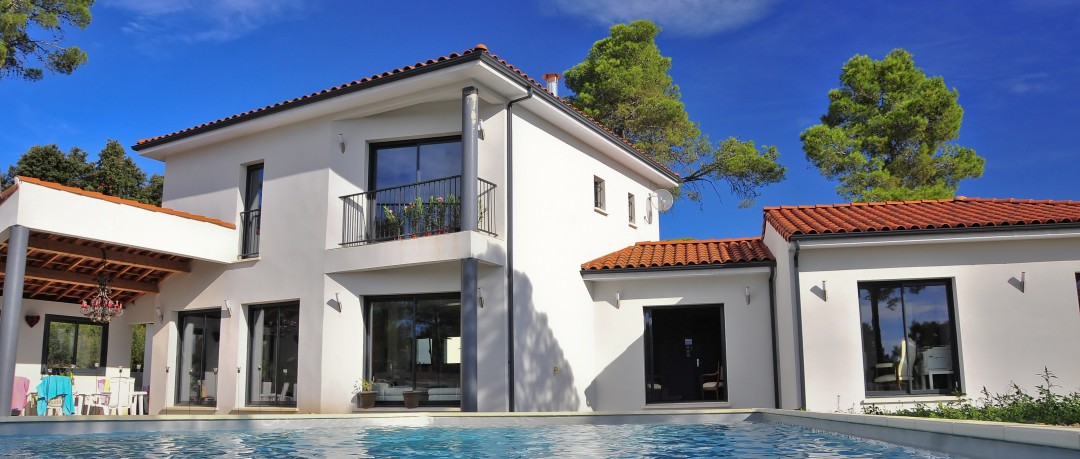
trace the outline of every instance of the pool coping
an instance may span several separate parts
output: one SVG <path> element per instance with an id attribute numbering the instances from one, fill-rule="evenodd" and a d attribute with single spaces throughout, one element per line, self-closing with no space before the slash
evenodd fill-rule
<path id="1" fill-rule="evenodd" d="M 519 426 L 565 424 L 613 424 L 659 422 L 681 424 L 708 422 L 779 422 L 947 453 L 973 457 L 1075 457 L 1080 451 L 1080 428 L 978 421 L 971 421 L 756 408 L 752 409 L 684 409 L 599 412 L 495 412 L 473 413 L 451 412 L 373 412 L 358 414 L 287 414 L 112 416 L 11 417 L 0 418 L 0 437 L 12 435 L 71 434 L 170 431 L 234 430 L 294 428 L 393 426 L 417 427 L 436 426 Z"/>

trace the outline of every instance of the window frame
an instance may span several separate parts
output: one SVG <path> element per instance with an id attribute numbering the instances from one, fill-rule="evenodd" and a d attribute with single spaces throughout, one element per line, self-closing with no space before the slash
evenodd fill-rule
<path id="1" fill-rule="evenodd" d="M 940 388 L 915 390 L 910 382 L 905 390 L 869 390 L 867 384 L 867 374 L 871 368 L 868 361 L 868 355 L 863 351 L 862 385 L 867 398 L 908 397 L 931 397 L 951 394 L 963 390 L 963 384 L 962 371 L 960 365 L 956 313 L 956 304 L 954 292 L 954 280 L 949 278 L 934 278 L 930 279 L 887 280 L 857 281 L 857 288 L 859 292 L 868 287 L 882 288 L 893 287 L 900 288 L 902 293 L 904 288 L 918 285 L 931 286 L 943 286 L 945 290 L 946 307 L 949 321 L 949 335 L 950 356 L 952 360 L 953 376 L 952 384 Z M 860 294 L 860 313 L 860 331 L 859 344 L 864 350 L 866 345 L 865 338 L 862 334 L 861 327 L 863 320 L 861 309 L 861 293 Z M 904 326 L 905 339 L 910 339 L 907 319 L 902 319 Z M 908 305 L 902 299 L 901 306 L 902 317 L 906 317 Z M 912 379 L 913 381 L 916 363 L 912 360 Z"/>
<path id="2" fill-rule="evenodd" d="M 377 189 L 376 185 L 378 169 L 377 150 L 388 148 L 415 147 L 415 153 L 414 166 L 418 168 L 413 170 L 414 174 L 419 173 L 420 155 L 420 146 L 427 145 L 457 142 L 460 146 L 462 143 L 462 136 L 458 135 L 451 135 L 449 136 L 443 136 L 394 141 L 370 143 L 368 147 L 368 156 L 367 160 L 368 174 L 367 191 L 378 191 L 379 189 L 392 188 L 398 185 L 388 187 L 384 186 Z M 414 175 L 414 181 L 409 183 L 417 183 L 421 181 Z M 423 180 L 435 180 L 446 177 L 436 177 Z M 461 176 L 460 172 L 456 175 Z M 462 153 L 464 156 L 464 149 Z"/>
<path id="3" fill-rule="evenodd" d="M 69 370 L 75 375 L 104 375 L 107 364 L 109 323 L 98 323 L 84 317 L 46 314 L 44 324 L 41 359 L 40 363 L 41 373 L 45 374 L 49 372 L 48 362 L 49 344 L 52 322 L 75 324 L 75 330 L 72 342 L 72 356 L 77 359 L 79 331 L 79 325 L 93 325 L 102 327 L 100 351 L 98 367 L 93 369 L 83 369 L 77 368 Z"/>
<path id="4" fill-rule="evenodd" d="M 635 197 L 633 193 L 628 193 L 628 223 L 631 225 L 636 225 L 636 206 Z"/>
<path id="5" fill-rule="evenodd" d="M 593 188 L 593 196 L 594 208 L 601 211 L 606 211 L 606 185 L 604 179 L 594 175 Z"/>

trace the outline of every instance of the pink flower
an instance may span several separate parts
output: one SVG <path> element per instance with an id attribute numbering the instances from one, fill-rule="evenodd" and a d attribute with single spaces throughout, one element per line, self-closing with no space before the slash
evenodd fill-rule
<path id="1" fill-rule="evenodd" d="M 437 199 L 438 204 L 439 203 L 443 203 L 443 197 L 439 196 Z"/>

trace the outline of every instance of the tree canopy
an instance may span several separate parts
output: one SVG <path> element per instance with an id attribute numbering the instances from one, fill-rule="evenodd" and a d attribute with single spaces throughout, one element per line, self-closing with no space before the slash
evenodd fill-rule
<path id="1" fill-rule="evenodd" d="M 155 174 L 149 178 L 127 154 L 125 149 L 117 140 L 109 140 L 98 156 L 98 160 L 92 163 L 87 163 L 87 153 L 78 147 L 74 147 L 66 154 L 55 145 L 33 146 L 18 159 L 2 177 L 3 189 L 12 186 L 15 176 L 26 176 L 57 183 L 63 185 L 160 206 L 162 195 L 164 176 Z"/>
<path id="2" fill-rule="evenodd" d="M 960 180 L 982 176 L 985 161 L 971 149 L 949 143 L 958 137 L 964 111 L 958 103 L 959 91 L 948 89 L 941 76 L 929 77 L 914 64 L 912 55 L 903 49 L 895 49 L 879 62 L 859 54 L 844 64 L 840 76 L 840 87 L 829 91 L 829 107 L 820 124 L 809 128 L 800 135 L 806 156 L 827 178 L 839 180 L 838 193 L 849 201 L 869 201 L 949 198 L 955 196 Z"/>
<path id="3" fill-rule="evenodd" d="M 43 67 L 55 73 L 70 74 L 87 60 L 87 55 L 77 46 L 62 46 L 63 26 L 73 26 L 83 29 L 91 22 L 90 8 L 95 0 L 0 0 L 0 79 L 11 76 L 32 81 L 42 80 L 44 73 Z"/>
<path id="4" fill-rule="evenodd" d="M 584 61 L 565 72 L 565 85 L 575 93 L 566 98 L 570 103 L 680 174 L 683 184 L 680 195 L 699 201 L 702 185 L 715 186 L 716 182 L 726 182 L 731 192 L 743 200 L 741 206 L 749 205 L 763 186 L 783 180 L 786 169 L 777 163 L 778 153 L 775 147 L 763 146 L 759 149 L 752 141 L 741 141 L 732 137 L 715 146 L 690 118 L 681 99 L 680 91 L 670 75 L 671 58 L 662 56 L 655 40 L 661 29 L 648 20 L 640 20 L 627 24 L 618 24 L 610 28 L 610 36 L 594 43 Z"/>

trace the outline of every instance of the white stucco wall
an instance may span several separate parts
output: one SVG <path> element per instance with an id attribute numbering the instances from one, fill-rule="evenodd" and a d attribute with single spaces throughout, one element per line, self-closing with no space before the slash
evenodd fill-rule
<path id="1" fill-rule="evenodd" d="M 724 329 L 716 332 L 722 333 L 726 348 L 725 367 L 728 403 L 722 405 L 735 408 L 774 407 L 773 359 L 769 304 L 769 268 L 726 268 L 671 272 L 657 272 L 646 275 L 632 275 L 623 280 L 590 281 L 594 303 L 590 305 L 595 316 L 594 333 L 595 362 L 599 369 L 591 395 L 595 400 L 594 409 L 607 411 L 636 410 L 645 408 L 645 360 L 643 307 L 723 305 Z M 750 287 L 750 304 L 746 302 L 745 287 Z M 620 305 L 616 308 L 615 293 L 620 293 Z M 715 368 L 702 368 L 701 373 L 711 372 Z"/>
<path id="2" fill-rule="evenodd" d="M 762 240 L 776 259 L 776 277 L 774 283 L 774 291 L 777 313 L 777 331 L 781 408 L 790 409 L 800 408 L 800 397 L 799 383 L 800 373 L 799 366 L 802 355 L 799 351 L 801 342 L 797 334 L 796 318 L 798 313 L 793 278 L 794 255 L 789 244 L 780 236 L 772 226 L 766 225 Z"/>
<path id="3" fill-rule="evenodd" d="M 802 244 L 799 272 L 805 340 L 807 408 L 815 411 L 858 410 L 871 403 L 887 408 L 938 400 L 943 397 L 912 397 L 890 398 L 866 397 L 864 389 L 858 292 L 858 282 L 934 279 L 944 279 L 953 285 L 960 374 L 963 391 L 976 398 L 984 386 L 992 393 L 1008 392 L 1012 381 L 1031 393 L 1042 380 L 1038 375 L 1045 367 L 1059 377 L 1054 381 L 1066 391 L 1080 390 L 1080 359 L 1076 358 L 1080 343 L 1080 314 L 1074 275 L 1080 271 L 1080 236 L 1020 239 L 1025 232 L 1019 231 L 998 239 L 977 241 L 978 235 L 917 244 L 832 246 L 815 249 L 812 242 Z M 826 281 L 827 301 L 811 289 L 818 288 Z M 1026 291 L 1021 292 L 1017 285 L 1022 273 L 1026 273 Z"/>
<path id="4" fill-rule="evenodd" d="M 514 224 L 515 328 L 516 409 L 522 411 L 595 410 L 594 394 L 587 393 L 608 362 L 598 361 L 595 348 L 596 309 L 579 271 L 582 263 L 640 241 L 659 239 L 658 218 L 650 222 L 644 221 L 646 196 L 657 186 L 575 138 L 539 118 L 519 105 L 514 112 Z M 605 179 L 607 208 L 606 214 L 595 211 L 593 204 L 593 176 Z M 636 196 L 638 220 L 636 228 L 629 226 L 626 206 L 627 192 Z"/>

